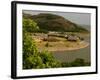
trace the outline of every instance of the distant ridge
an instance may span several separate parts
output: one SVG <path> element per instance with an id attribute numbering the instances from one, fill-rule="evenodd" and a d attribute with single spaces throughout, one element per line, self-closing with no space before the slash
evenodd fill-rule
<path id="1" fill-rule="evenodd" d="M 67 32 L 65 31 L 70 32 L 90 32 L 88 30 L 79 25 L 77 25 L 77 24 L 72 22 L 67 19 L 66 19 L 63 17 L 58 15 L 46 13 L 41 13 L 36 15 L 26 14 L 24 12 L 23 17 L 25 18 L 29 18 L 35 21 L 38 25 L 40 29 L 43 29 L 49 31 L 56 31 Z"/>

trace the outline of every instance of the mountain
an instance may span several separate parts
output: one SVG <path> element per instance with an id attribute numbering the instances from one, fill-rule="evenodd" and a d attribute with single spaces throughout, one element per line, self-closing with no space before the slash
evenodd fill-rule
<path id="1" fill-rule="evenodd" d="M 72 22 L 67 19 L 66 19 L 63 17 L 58 15 L 46 13 L 41 13 L 36 15 L 26 14 L 24 12 L 23 16 L 24 18 L 28 18 L 32 19 L 38 24 L 39 28 L 44 30 L 51 31 L 56 31 L 67 32 L 65 31 L 72 32 L 88 32 L 88 30 L 75 23 Z"/>

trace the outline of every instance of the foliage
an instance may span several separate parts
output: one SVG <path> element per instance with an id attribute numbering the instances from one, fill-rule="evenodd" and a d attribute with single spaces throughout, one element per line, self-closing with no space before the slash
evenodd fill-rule
<path id="1" fill-rule="evenodd" d="M 31 38 L 30 33 L 29 33 L 25 31 L 23 31 L 23 69 L 27 69 L 40 68 L 45 68 L 60 67 L 61 65 L 61 63 L 56 60 L 55 59 L 52 54 L 53 53 L 51 53 L 47 51 L 45 51 L 39 52 L 36 46 L 36 45 L 35 41 Z"/>
<path id="2" fill-rule="evenodd" d="M 48 33 L 48 31 L 44 29 L 39 29 L 39 27 L 35 21 L 31 19 L 27 18 L 23 18 L 23 29 L 28 32 L 32 32 L 30 33 L 34 32 L 41 33 Z"/>
<path id="3" fill-rule="evenodd" d="M 40 55 L 44 64 L 45 64 L 45 68 L 50 68 L 57 67 L 55 68 L 60 67 L 61 67 L 61 63 L 54 58 L 52 54 L 53 53 L 51 53 L 47 51 L 44 51 L 40 53 Z"/>
<path id="4" fill-rule="evenodd" d="M 73 61 L 68 63 L 64 62 L 62 63 L 62 67 L 71 67 L 84 66 L 90 66 L 90 63 L 85 62 L 84 59 L 78 58 Z"/>
<path id="5" fill-rule="evenodd" d="M 71 63 L 71 66 L 85 66 L 85 62 L 84 59 L 77 58 L 76 60 Z"/>
<path id="6" fill-rule="evenodd" d="M 23 19 L 23 28 L 28 32 L 33 32 L 39 30 L 39 26 L 38 28 L 36 21 L 35 23 L 32 19 Z"/>
<path id="7" fill-rule="evenodd" d="M 23 37 L 23 64 L 24 68 L 31 68 L 26 66 L 29 66 L 32 64 L 29 65 L 28 58 L 33 55 L 35 55 L 39 52 L 38 51 L 36 47 L 35 42 L 31 37 L 29 34 L 30 33 L 28 33 L 25 31 L 24 30 Z"/>

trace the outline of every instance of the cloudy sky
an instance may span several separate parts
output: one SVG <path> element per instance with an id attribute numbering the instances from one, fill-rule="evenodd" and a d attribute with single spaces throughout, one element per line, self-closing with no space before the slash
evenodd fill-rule
<path id="1" fill-rule="evenodd" d="M 36 15 L 40 13 L 50 13 L 58 15 L 63 17 L 75 23 L 83 25 L 90 25 L 90 23 L 91 17 L 90 19 L 91 15 L 90 13 L 80 13 L 66 12 L 55 12 L 41 11 L 37 11 L 27 10 L 23 10 L 23 12 L 29 14 Z"/>

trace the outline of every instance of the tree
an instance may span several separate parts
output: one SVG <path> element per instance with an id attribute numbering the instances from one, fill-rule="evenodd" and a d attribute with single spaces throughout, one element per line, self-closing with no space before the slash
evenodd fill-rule
<path id="1" fill-rule="evenodd" d="M 24 31 L 23 34 L 23 68 L 31 68 L 29 66 L 31 65 L 27 65 L 31 62 L 28 62 L 29 57 L 33 55 L 37 55 L 38 52 L 35 41 L 32 39 L 28 32 Z"/>
<path id="2" fill-rule="evenodd" d="M 33 32 L 40 29 L 38 28 L 40 27 L 38 27 L 36 22 L 31 19 L 23 19 L 23 28 L 28 32 Z"/>

